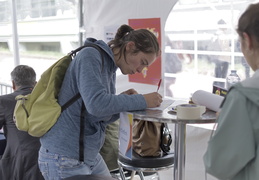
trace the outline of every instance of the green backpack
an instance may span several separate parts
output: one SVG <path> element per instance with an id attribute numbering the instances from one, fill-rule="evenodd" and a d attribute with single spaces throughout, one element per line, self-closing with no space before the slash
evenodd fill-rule
<path id="1" fill-rule="evenodd" d="M 102 49 L 98 46 L 94 44 L 89 44 L 80 47 L 72 51 L 67 55 L 57 61 L 42 74 L 40 79 L 34 88 L 31 94 L 25 95 L 18 95 L 16 98 L 17 101 L 14 112 L 14 120 L 18 129 L 22 131 L 26 131 L 32 136 L 36 137 L 40 137 L 44 135 L 56 122 L 62 111 L 66 109 L 70 105 L 74 102 L 81 97 L 79 93 L 72 97 L 65 104 L 61 106 L 58 102 L 58 97 L 61 86 L 67 69 L 73 58 L 77 52 L 86 47 L 93 47 L 97 49 L 101 53 L 102 57 L 102 64 L 103 60 Z"/>

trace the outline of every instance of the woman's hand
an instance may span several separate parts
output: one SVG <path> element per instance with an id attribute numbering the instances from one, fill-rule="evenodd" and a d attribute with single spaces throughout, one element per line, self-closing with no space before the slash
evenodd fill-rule
<path id="1" fill-rule="evenodd" d="M 145 94 L 143 95 L 145 99 L 147 104 L 147 108 L 159 107 L 163 101 L 162 98 L 162 97 L 159 93 L 155 92 L 147 94 Z"/>
<path id="2" fill-rule="evenodd" d="M 138 92 L 137 91 L 133 89 L 129 89 L 129 90 L 123 92 L 120 94 L 125 94 L 129 95 L 138 94 Z"/>

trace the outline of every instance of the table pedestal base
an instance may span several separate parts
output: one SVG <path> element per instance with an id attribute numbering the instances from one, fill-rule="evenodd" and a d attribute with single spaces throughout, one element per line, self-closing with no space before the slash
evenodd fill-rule
<path id="1" fill-rule="evenodd" d="M 181 122 L 175 124 L 175 151 L 174 168 L 174 180 L 185 180 L 185 162 L 186 144 L 186 124 Z"/>

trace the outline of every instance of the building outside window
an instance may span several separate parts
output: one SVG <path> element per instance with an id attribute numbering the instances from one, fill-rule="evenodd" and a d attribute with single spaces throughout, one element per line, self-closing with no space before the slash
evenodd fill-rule
<path id="1" fill-rule="evenodd" d="M 225 88 L 226 86 L 225 80 L 231 70 L 237 70 L 237 74 L 240 76 L 241 80 L 251 76 L 252 72 L 246 62 L 240 50 L 240 45 L 238 40 L 238 36 L 236 32 L 236 27 L 238 18 L 248 5 L 257 1 L 251 0 L 181 0 L 176 3 L 168 17 L 165 27 L 165 33 L 167 41 L 165 43 L 164 75 L 165 79 L 165 96 L 177 98 L 186 97 L 191 97 L 191 94 L 200 89 L 212 92 L 213 85 Z"/>

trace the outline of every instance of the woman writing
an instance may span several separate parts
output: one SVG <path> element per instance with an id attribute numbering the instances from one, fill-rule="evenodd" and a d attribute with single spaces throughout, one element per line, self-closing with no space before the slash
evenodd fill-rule
<path id="1" fill-rule="evenodd" d="M 86 47 L 79 52 L 76 57 L 71 63 L 66 73 L 59 96 L 59 103 L 62 105 L 71 97 L 80 92 L 82 98 L 78 100 L 70 106 L 62 113 L 57 122 L 41 139 L 41 148 L 39 154 L 39 165 L 43 175 L 46 180 L 58 180 L 77 175 L 81 175 L 96 174 L 110 176 L 109 171 L 99 153 L 104 141 L 105 131 L 107 124 L 111 123 L 118 119 L 120 112 L 144 109 L 150 107 L 159 107 L 162 101 L 162 96 L 156 92 L 142 95 L 137 93 L 134 89 L 128 90 L 119 95 L 115 95 L 115 89 L 116 71 L 118 67 L 124 75 L 131 74 L 140 73 L 142 69 L 151 65 L 160 54 L 159 44 L 154 34 L 145 29 L 134 30 L 129 25 L 122 25 L 118 30 L 114 39 L 107 44 L 100 40 L 96 40 L 92 38 L 86 40 L 87 44 L 91 43 L 97 45 L 105 52 L 103 56 L 104 61 L 102 63 L 102 56 L 94 47 Z M 84 103 L 86 110 L 83 115 L 84 119 L 84 160 L 79 162 L 79 143 L 78 143 L 80 127 L 80 116 L 81 108 Z"/>

